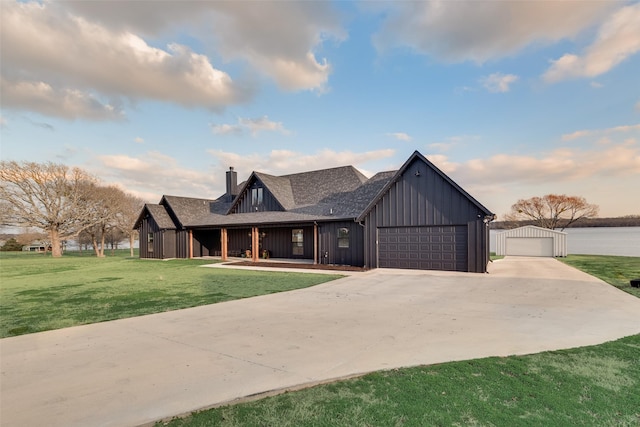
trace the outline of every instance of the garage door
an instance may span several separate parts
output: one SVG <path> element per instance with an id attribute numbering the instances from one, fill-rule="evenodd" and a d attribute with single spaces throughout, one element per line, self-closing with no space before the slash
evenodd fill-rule
<path id="1" fill-rule="evenodd" d="M 516 256 L 529 256 L 552 257 L 554 256 L 553 247 L 553 238 L 533 237 L 521 238 L 523 237 L 506 237 L 506 254 Z"/>
<path id="2" fill-rule="evenodd" d="M 467 226 L 440 226 L 436 227 L 404 227 L 378 228 L 378 265 L 382 268 L 391 268 L 437 270 L 460 271 L 467 271 Z"/>

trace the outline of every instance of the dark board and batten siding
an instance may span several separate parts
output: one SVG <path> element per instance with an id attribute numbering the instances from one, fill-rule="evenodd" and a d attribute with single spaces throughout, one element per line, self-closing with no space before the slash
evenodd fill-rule
<path id="1" fill-rule="evenodd" d="M 189 232 L 186 230 L 180 230 L 175 233 L 176 242 L 175 246 L 176 254 L 176 258 L 189 258 Z"/>
<path id="2" fill-rule="evenodd" d="M 139 231 L 139 251 L 141 258 L 162 259 L 172 258 L 176 257 L 175 246 L 175 230 L 161 230 L 155 221 L 152 216 L 147 216 L 141 223 Z M 153 243 L 149 245 L 148 238 L 150 232 L 153 237 Z"/>
<path id="3" fill-rule="evenodd" d="M 259 233 L 264 233 L 264 237 L 261 240 L 261 249 L 265 249 L 269 251 L 269 256 L 273 258 L 308 259 L 313 259 L 314 252 L 313 249 L 313 227 L 306 225 L 297 226 L 293 225 L 292 226 L 283 228 L 277 227 L 263 227 L 259 228 Z M 302 255 L 293 253 L 293 245 L 292 236 L 293 230 L 299 230 L 303 229 Z"/>
<path id="4" fill-rule="evenodd" d="M 462 229 L 466 229 L 467 233 L 466 267 L 457 261 L 454 269 L 458 271 L 485 272 L 488 259 L 488 230 L 483 221 L 485 213 L 464 194 L 441 175 L 417 157 L 405 168 L 404 172 L 389 188 L 365 217 L 365 265 L 369 268 L 379 268 L 379 230 L 397 227 L 416 227 L 415 231 L 422 227 L 450 226 L 456 228 L 456 233 L 460 233 Z M 436 263 L 431 268 L 436 269 Z"/>
<path id="5" fill-rule="evenodd" d="M 231 213 L 246 213 L 268 211 L 283 211 L 282 207 L 276 199 L 259 180 L 250 185 L 246 190 Z M 252 205 L 252 189 L 262 188 L 263 194 L 263 199 L 261 204 L 257 205 Z"/>
<path id="6" fill-rule="evenodd" d="M 251 249 L 251 228 L 242 228 L 240 229 L 229 229 L 227 232 L 227 236 L 228 244 L 227 242 L 229 256 L 239 256 L 241 252 Z"/>
<path id="7" fill-rule="evenodd" d="M 347 265 L 356 266 L 360 267 L 364 266 L 364 227 L 353 221 L 336 222 L 320 223 L 318 229 L 319 263 L 324 264 Z M 347 228 L 349 248 L 339 247 L 338 240 L 338 233 L 341 228 Z"/>

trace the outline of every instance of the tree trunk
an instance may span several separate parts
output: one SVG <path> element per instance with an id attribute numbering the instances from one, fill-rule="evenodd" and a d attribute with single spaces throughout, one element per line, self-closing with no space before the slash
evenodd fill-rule
<path id="1" fill-rule="evenodd" d="M 52 257 L 56 258 L 58 257 L 62 257 L 62 252 L 61 248 L 59 231 L 57 229 L 53 228 L 50 231 L 51 249 L 52 253 Z M 45 249 L 45 253 L 46 255 L 46 251 Z"/>
<path id="2" fill-rule="evenodd" d="M 104 235 L 107 234 L 105 230 L 106 227 L 103 223 L 101 228 L 100 226 L 100 257 L 103 258 L 104 258 Z"/>
<path id="3" fill-rule="evenodd" d="M 104 257 L 105 241 L 105 229 L 104 225 L 101 229 L 101 236 L 100 253 L 100 257 Z"/>
<path id="4" fill-rule="evenodd" d="M 134 237 L 133 233 L 131 233 L 129 234 L 130 252 L 130 256 L 133 257 L 134 255 L 134 250 L 133 246 L 134 242 Z"/>
<path id="5" fill-rule="evenodd" d="M 92 233 L 91 237 L 92 239 L 92 243 L 96 257 L 101 257 L 99 247 L 97 241 L 96 235 Z"/>

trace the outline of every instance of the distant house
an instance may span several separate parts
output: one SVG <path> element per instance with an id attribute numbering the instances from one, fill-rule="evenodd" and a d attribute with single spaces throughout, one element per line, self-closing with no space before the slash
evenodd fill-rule
<path id="1" fill-rule="evenodd" d="M 263 257 L 309 260 L 315 263 L 357 266 L 367 268 L 396 268 L 485 272 L 489 257 L 489 232 L 487 223 L 494 218 L 493 214 L 416 150 L 398 171 L 378 173 L 369 179 L 352 166 L 341 167 L 279 176 L 254 171 L 243 184 L 237 186 L 237 173 L 231 168 L 226 173 L 226 193 L 215 199 L 200 199 L 164 195 L 158 204 L 146 204 L 133 227 L 140 231 L 140 257 L 162 259 L 219 256 L 223 259 L 234 256 L 247 256 L 257 262 Z"/>
<path id="2" fill-rule="evenodd" d="M 21 251 L 32 252 L 44 252 L 48 250 L 50 250 L 51 246 L 40 243 L 34 243 L 32 244 L 23 246 Z"/>

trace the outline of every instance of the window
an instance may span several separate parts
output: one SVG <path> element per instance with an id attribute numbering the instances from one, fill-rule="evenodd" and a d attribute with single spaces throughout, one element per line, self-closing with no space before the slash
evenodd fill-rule
<path id="1" fill-rule="evenodd" d="M 259 187 L 260 188 L 253 188 L 252 191 L 252 206 L 257 206 L 262 204 L 263 202 L 263 188 Z"/>
<path id="2" fill-rule="evenodd" d="M 148 252 L 153 252 L 154 233 L 150 232 L 148 232 L 147 237 L 147 248 Z"/>
<path id="3" fill-rule="evenodd" d="M 292 229 L 292 254 L 295 256 L 304 256 L 304 238 L 303 229 Z"/>
<path id="4" fill-rule="evenodd" d="M 339 228 L 338 231 L 337 236 L 338 244 L 338 248 L 349 248 L 349 229 L 347 228 Z"/>

